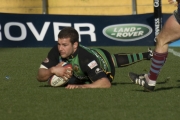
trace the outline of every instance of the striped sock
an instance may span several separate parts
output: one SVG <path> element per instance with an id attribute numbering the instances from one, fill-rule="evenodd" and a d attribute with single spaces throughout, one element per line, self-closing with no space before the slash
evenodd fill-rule
<path id="1" fill-rule="evenodd" d="M 117 69 L 117 67 L 122 67 L 130 65 L 143 60 L 149 59 L 148 55 L 149 57 L 149 52 L 145 52 L 145 53 L 128 54 L 124 53 L 115 54 L 111 55 L 112 59 L 114 63 L 114 65 Z"/>
<path id="2" fill-rule="evenodd" d="M 154 52 L 153 55 L 153 57 L 150 70 L 148 74 L 148 78 L 151 79 L 149 80 L 153 82 L 153 80 L 155 84 L 156 81 L 160 71 L 164 64 L 168 54 L 168 52 L 164 53 L 160 53 Z"/>

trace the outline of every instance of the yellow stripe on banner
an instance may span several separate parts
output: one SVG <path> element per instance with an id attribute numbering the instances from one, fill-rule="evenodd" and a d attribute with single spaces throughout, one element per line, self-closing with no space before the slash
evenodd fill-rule
<path id="1" fill-rule="evenodd" d="M 132 4 L 132 0 L 105 0 L 107 1 L 101 0 L 47 0 L 48 6 L 47 5 L 47 10 L 48 14 L 57 14 L 76 15 L 132 15 L 133 13 Z M 37 14 L 42 13 L 42 4 L 43 0 L 1 0 L 0 11 L 0 12 L 9 13 L 21 13 L 32 14 L 30 13 Z M 137 14 L 152 13 L 154 12 L 153 5 L 153 0 L 136 0 L 137 6 Z M 177 8 L 169 4 L 167 0 L 162 0 L 162 12 L 165 13 L 173 13 L 171 12 Z"/>

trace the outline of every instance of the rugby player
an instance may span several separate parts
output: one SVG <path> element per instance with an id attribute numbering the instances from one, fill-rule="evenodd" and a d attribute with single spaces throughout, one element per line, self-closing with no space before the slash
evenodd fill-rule
<path id="1" fill-rule="evenodd" d="M 160 72 L 161 69 L 165 63 L 166 59 L 168 55 L 168 44 L 177 40 L 180 39 L 180 0 L 176 0 L 177 4 L 177 10 L 174 11 L 173 15 L 170 16 L 167 20 L 159 34 L 156 37 L 156 46 L 153 52 L 153 56 L 150 69 L 148 74 L 138 74 L 131 72 L 130 71 L 129 76 L 133 83 L 143 86 L 145 91 L 152 91 L 155 89 L 156 81 Z M 169 0 L 167 1 L 171 4 L 174 3 L 175 0 Z"/>
<path id="2" fill-rule="evenodd" d="M 152 57 L 152 50 L 148 50 L 148 52 L 133 54 L 127 54 L 123 53 L 115 54 L 111 54 L 107 51 L 99 48 L 94 48 L 94 49 L 83 46 L 79 44 L 79 35 L 77 31 L 73 28 L 72 27 L 68 27 L 61 30 L 58 35 L 58 44 L 51 49 L 48 54 L 46 59 L 42 62 L 38 71 L 37 80 L 41 82 L 45 82 L 46 81 L 54 74 L 61 77 L 66 78 L 70 78 L 70 79 L 65 87 L 68 89 L 83 88 L 110 88 L 115 75 L 115 68 L 118 67 L 124 67 L 143 60 L 150 60 Z M 68 69 L 74 73 L 72 74 L 66 71 L 66 69 L 62 67 L 62 62 L 67 62 L 73 65 L 72 69 Z"/>

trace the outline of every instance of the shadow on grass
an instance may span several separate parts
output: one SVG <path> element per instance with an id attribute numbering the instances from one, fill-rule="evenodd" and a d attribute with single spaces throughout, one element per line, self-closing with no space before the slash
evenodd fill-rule
<path id="1" fill-rule="evenodd" d="M 154 92 L 159 91 L 170 90 L 176 88 L 180 88 L 180 86 L 176 86 L 174 87 L 167 87 L 155 88 Z M 122 85 L 136 85 L 134 83 L 130 82 L 113 82 L 112 84 L 113 86 Z M 157 84 L 165 84 L 169 82 L 166 80 L 162 82 L 157 82 Z M 138 86 L 142 88 L 142 90 L 132 90 L 134 91 L 147 92 L 145 91 L 144 90 L 142 86 Z M 47 85 L 41 85 L 38 87 L 51 87 L 53 86 Z M 180 80 L 177 80 L 177 82 L 180 82 Z M 63 85 L 62 87 L 64 87 Z M 58 88 L 58 87 L 57 86 L 57 88 Z"/>
<path id="2" fill-rule="evenodd" d="M 172 87 L 163 87 L 155 89 L 155 91 L 168 90 L 179 88 L 180 88 L 180 86 L 172 86 L 174 87 L 170 86 Z M 157 84 L 165 84 L 169 82 L 169 80 L 167 79 L 163 82 L 157 82 Z M 175 80 L 178 82 L 180 82 L 180 80 Z"/>
<path id="3" fill-rule="evenodd" d="M 166 81 L 162 81 L 164 82 L 157 82 L 157 84 L 165 84 L 169 82 Z"/>
<path id="4" fill-rule="evenodd" d="M 158 88 L 151 92 L 155 92 L 168 90 L 175 88 L 173 87 L 160 87 L 162 88 Z M 142 87 L 142 90 L 132 90 L 135 91 L 143 92 L 147 92 L 149 91 L 145 91 Z"/>
<path id="5" fill-rule="evenodd" d="M 125 85 L 128 84 L 126 85 L 132 84 L 133 86 L 133 83 L 127 82 L 114 82 L 111 84 L 115 86 L 116 85 L 122 84 L 120 85 Z"/>
<path id="6" fill-rule="evenodd" d="M 180 82 L 180 80 L 177 80 L 177 82 Z"/>
<path id="7" fill-rule="evenodd" d="M 42 87 L 53 88 L 61 88 L 66 86 L 61 86 L 55 87 L 48 85 L 41 85 L 38 87 Z"/>
<path id="8" fill-rule="evenodd" d="M 153 91 L 161 91 L 164 90 L 162 91 L 166 90 L 170 90 L 176 87 L 160 87 L 162 88 L 158 88 Z"/>
<path id="9" fill-rule="evenodd" d="M 116 85 L 120 84 L 124 85 L 128 84 L 127 85 L 131 84 L 134 85 L 134 83 L 130 82 L 113 82 L 112 85 Z M 168 83 L 168 81 L 165 81 L 161 82 L 157 82 L 157 84 L 164 84 Z M 180 83 L 180 80 L 179 81 Z"/>
<path id="10" fill-rule="evenodd" d="M 164 90 L 162 91 L 166 90 L 177 89 L 178 88 L 179 90 L 180 86 L 174 86 L 172 87 L 163 87 L 155 89 L 155 91 L 161 91 Z"/>
<path id="11" fill-rule="evenodd" d="M 180 85 L 175 86 L 177 85 L 173 86 L 165 87 L 155 88 L 155 90 L 153 92 L 163 91 L 168 90 L 175 89 L 179 89 L 180 87 Z M 170 80 L 169 82 L 170 79 L 165 79 L 165 80 L 161 82 L 157 82 L 157 84 L 161 84 L 161 85 L 165 84 L 169 84 Z M 134 90 L 132 91 L 146 92 L 148 91 L 145 91 L 143 87 L 141 86 L 139 86 L 143 89 L 141 90 Z M 134 84 L 132 83 L 118 83 L 121 84 Z M 180 80 L 175 80 L 179 83 L 180 81 Z"/>
<path id="12" fill-rule="evenodd" d="M 53 86 L 47 85 L 41 85 L 38 87 L 51 87 Z"/>
<path id="13" fill-rule="evenodd" d="M 175 86 L 177 87 L 163 87 L 155 89 L 153 92 L 163 91 L 168 90 L 180 88 L 180 86 Z M 140 90 L 132 90 L 134 91 L 145 92 L 149 92 L 144 90 L 144 89 Z"/>

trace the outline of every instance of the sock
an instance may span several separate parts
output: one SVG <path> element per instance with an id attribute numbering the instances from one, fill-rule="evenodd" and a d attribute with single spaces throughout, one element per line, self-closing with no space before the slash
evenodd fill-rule
<path id="1" fill-rule="evenodd" d="M 130 65 L 143 60 L 148 59 L 149 59 L 149 52 L 145 52 L 143 53 L 129 54 L 125 53 L 127 54 L 123 53 L 115 54 L 111 55 L 114 63 L 115 67 L 122 67 Z"/>
<path id="2" fill-rule="evenodd" d="M 155 84 L 160 71 L 164 64 L 166 60 L 168 53 L 169 52 L 163 53 L 159 53 L 155 52 L 154 51 L 152 60 L 150 70 L 148 74 L 148 78 L 151 79 L 149 81 Z"/>

